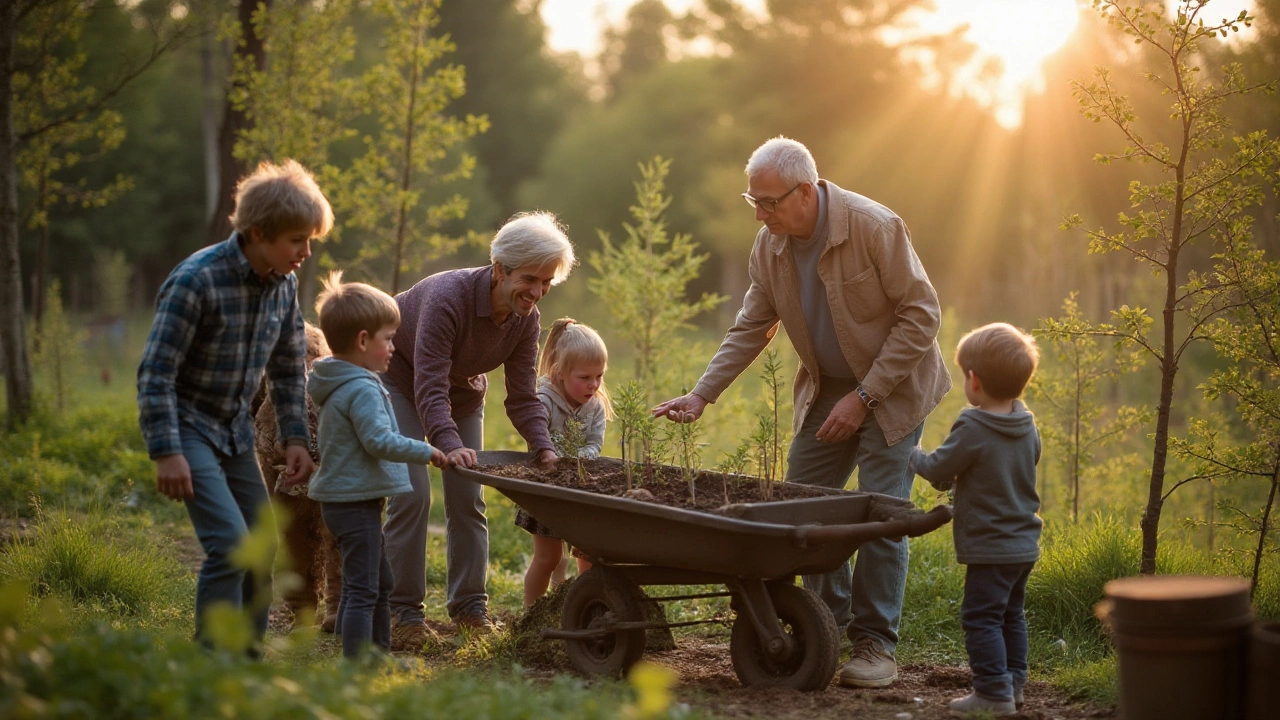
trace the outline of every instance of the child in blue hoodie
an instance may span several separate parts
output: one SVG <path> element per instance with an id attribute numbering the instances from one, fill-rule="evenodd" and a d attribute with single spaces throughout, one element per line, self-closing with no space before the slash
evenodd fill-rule
<path id="1" fill-rule="evenodd" d="M 320 408 L 318 434 L 321 463 L 310 484 L 308 496 L 321 503 L 322 518 L 338 543 L 342 560 L 342 589 L 336 628 L 341 635 L 344 658 L 357 657 L 371 644 L 385 651 L 390 651 L 391 620 L 389 602 L 393 579 L 381 528 L 386 497 L 412 491 L 406 463 L 431 464 L 444 468 L 446 455 L 429 444 L 401 436 L 386 390 L 376 373 L 386 371 L 394 348 L 392 339 L 401 321 L 398 307 L 392 296 L 363 283 L 341 283 L 341 271 L 330 274 L 317 301 L 319 324 L 333 355 L 314 362 L 306 389 Z"/>
<path id="2" fill-rule="evenodd" d="M 959 563 L 967 565 L 961 619 L 972 676 L 973 693 L 950 702 L 950 711 L 959 714 L 984 710 L 998 716 L 1016 715 L 1027 679 L 1028 638 L 1023 603 L 1028 577 L 1040 554 L 1039 541 L 1042 523 L 1037 514 L 1040 504 L 1036 489 L 1036 468 L 1042 449 L 1034 418 L 1019 399 L 1037 367 L 1039 355 L 1034 338 L 1005 323 L 993 323 L 972 331 L 961 339 L 955 358 L 964 375 L 964 392 L 971 406 L 960 413 L 943 445 L 928 455 L 916 447 L 909 462 L 913 471 L 941 490 L 955 489 L 954 542 Z"/>

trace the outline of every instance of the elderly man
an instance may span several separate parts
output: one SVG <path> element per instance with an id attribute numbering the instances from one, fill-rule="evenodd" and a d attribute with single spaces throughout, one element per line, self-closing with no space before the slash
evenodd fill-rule
<path id="1" fill-rule="evenodd" d="M 545 408 L 537 397 L 536 368 L 540 322 L 537 304 L 553 286 L 567 278 L 576 262 L 572 244 L 553 214 L 540 212 L 518 215 L 498 230 L 490 245 L 490 265 L 443 272 L 427 277 L 396 298 L 403 321 L 392 341 L 395 349 L 384 382 L 402 435 L 429 442 L 447 454 L 450 466 L 472 467 L 483 444 L 483 413 L 488 371 L 504 366 L 507 415 L 541 465 L 556 462 Z M 418 650 L 431 635 L 424 618 L 426 540 L 431 494 L 427 466 L 409 466 L 413 492 L 390 498 L 384 531 L 395 582 L 390 599 L 393 621 L 392 648 Z M 488 531 L 481 486 L 446 470 L 443 474 L 447 551 L 447 611 L 458 627 L 484 632 L 495 626 L 487 610 Z"/>
<path id="2" fill-rule="evenodd" d="M 908 469 L 909 454 L 920 438 L 924 419 L 951 387 L 936 339 L 941 317 L 937 296 L 911 244 L 905 223 L 885 206 L 819 178 L 813 157 L 803 144 L 778 136 L 760 146 L 747 162 L 748 192 L 742 195 L 765 226 L 758 232 L 750 257 L 750 285 L 738 315 L 702 377 L 690 393 L 657 405 L 653 414 L 682 422 L 695 421 L 768 345 L 781 321 L 800 358 L 794 389 L 794 437 L 788 453 L 788 481 L 843 488 L 857 466 L 860 490 L 908 498 L 914 475 Z M 840 684 L 858 687 L 883 687 L 897 680 L 895 651 L 908 563 L 908 541 L 878 540 L 861 546 L 851 573 L 849 564 L 823 576 L 805 576 L 804 585 L 821 596 L 853 644 L 851 659 L 840 670 Z"/>

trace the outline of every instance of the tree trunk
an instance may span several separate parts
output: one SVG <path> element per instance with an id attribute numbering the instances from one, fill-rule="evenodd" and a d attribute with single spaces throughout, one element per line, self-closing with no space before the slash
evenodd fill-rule
<path id="1" fill-rule="evenodd" d="M 251 125 L 247 114 L 228 99 L 224 105 L 223 118 L 218 137 L 218 192 L 205 243 L 212 244 L 226 239 L 231 231 L 230 217 L 234 209 L 234 195 L 236 183 L 247 169 L 233 154 L 235 142 L 241 131 Z M 261 7 L 269 12 L 272 0 L 241 0 L 238 12 L 238 19 L 244 43 L 236 46 L 235 57 L 250 60 L 259 72 L 265 69 L 265 57 L 264 38 L 260 37 L 252 21 L 256 9 Z"/>
<path id="2" fill-rule="evenodd" d="M 200 53 L 202 76 L 202 133 L 205 169 L 205 207 L 206 221 L 211 222 L 217 206 L 219 190 L 219 152 L 218 105 L 217 96 L 222 87 L 215 76 L 213 32 L 206 32 L 201 41 Z"/>
<path id="3" fill-rule="evenodd" d="M 1259 540 L 1255 553 L 1250 586 L 1250 596 L 1252 600 L 1257 587 L 1261 564 L 1265 550 L 1267 538 L 1271 528 L 1271 512 L 1276 500 L 1278 490 L 1280 490 L 1280 461 L 1273 468 L 1269 493 L 1267 502 L 1260 525 Z"/>
<path id="4" fill-rule="evenodd" d="M 16 36 L 17 0 L 0 0 L 0 353 L 3 353 L 9 429 L 14 429 L 29 417 L 32 409 L 32 381 L 26 341 L 19 248 L 16 156 L 18 150 L 14 131 L 12 81 Z"/>

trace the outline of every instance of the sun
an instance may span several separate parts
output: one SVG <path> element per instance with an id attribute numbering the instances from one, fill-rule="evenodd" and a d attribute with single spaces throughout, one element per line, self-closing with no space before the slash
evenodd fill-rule
<path id="1" fill-rule="evenodd" d="M 921 25 L 941 31 L 964 27 L 963 37 L 976 47 L 976 55 L 969 67 L 961 71 L 958 81 L 964 91 L 989 105 L 1000 123 L 1011 127 L 1020 124 L 1022 99 L 1027 92 L 1039 92 L 1043 86 L 1042 65 L 1044 60 L 1062 47 L 1076 30 L 1080 10 L 1078 0 L 935 0 L 935 10 L 922 18 Z M 995 60 L 1001 69 L 997 77 L 989 78 L 981 70 Z"/>

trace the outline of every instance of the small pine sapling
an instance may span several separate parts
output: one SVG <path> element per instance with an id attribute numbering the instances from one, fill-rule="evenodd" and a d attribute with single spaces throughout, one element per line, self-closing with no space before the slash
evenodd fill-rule
<path id="1" fill-rule="evenodd" d="M 700 461 L 700 445 L 699 440 L 702 430 L 700 423 L 673 423 L 668 425 L 669 429 L 665 439 L 670 443 L 681 469 L 682 477 L 689 487 L 691 502 L 696 502 L 696 478 Z"/>
<path id="2" fill-rule="evenodd" d="M 565 423 L 563 430 L 552 438 L 558 454 L 563 457 L 570 457 L 576 460 L 578 480 L 580 484 L 585 481 L 585 471 L 582 463 L 581 450 L 586 445 L 585 424 L 575 418 L 568 418 Z"/>
<path id="3" fill-rule="evenodd" d="M 717 469 L 721 472 L 725 504 L 729 505 L 730 501 L 728 486 L 728 479 L 730 475 L 739 476 L 743 474 L 748 463 L 751 449 L 748 441 L 739 446 L 733 453 L 725 453 L 723 458 Z"/>
<path id="4" fill-rule="evenodd" d="M 641 429 L 647 419 L 651 419 L 645 403 L 645 391 L 637 381 L 628 381 L 620 390 L 614 404 L 619 436 L 621 459 L 629 492 L 633 486 L 633 465 L 635 461 L 635 452 L 630 453 L 629 463 L 629 452 L 638 441 Z"/>

